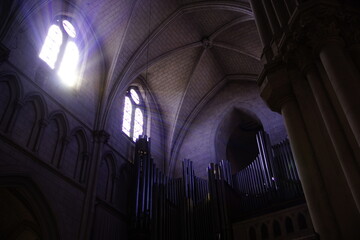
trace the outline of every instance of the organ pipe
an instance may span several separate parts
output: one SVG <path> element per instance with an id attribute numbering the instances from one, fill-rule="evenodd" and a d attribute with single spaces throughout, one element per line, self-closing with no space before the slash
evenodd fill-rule
<path id="1" fill-rule="evenodd" d="M 261 130 L 256 136 L 259 154 L 249 165 L 233 175 L 230 162 L 223 160 L 218 163 L 210 163 L 207 169 L 208 180 L 196 177 L 192 161 L 188 159 L 183 160 L 182 165 L 183 169 L 181 178 L 170 178 L 162 173 L 156 166 L 150 155 L 150 143 L 146 136 L 139 139 L 136 143 L 134 165 L 135 169 L 134 204 L 132 218 L 132 225 L 133 239 L 169 240 L 167 239 L 184 240 L 201 239 L 206 240 L 211 239 L 216 240 L 221 239 L 228 240 L 232 239 L 232 232 L 231 228 L 233 221 L 254 211 L 266 208 L 273 203 L 299 198 L 303 196 L 300 180 L 298 176 L 288 139 L 271 146 L 268 134 Z"/>

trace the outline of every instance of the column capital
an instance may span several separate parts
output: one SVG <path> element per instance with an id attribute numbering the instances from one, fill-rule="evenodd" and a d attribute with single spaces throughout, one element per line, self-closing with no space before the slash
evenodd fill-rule
<path id="1" fill-rule="evenodd" d="M 263 99 L 267 104 L 271 110 L 280 113 L 283 106 L 287 102 L 295 100 L 292 89 L 291 84 L 288 77 L 288 70 L 286 64 L 280 61 L 279 62 L 265 65 L 264 69 L 260 76 L 258 84 L 260 88 L 260 94 Z"/>
<path id="2" fill-rule="evenodd" d="M 340 16 L 340 18 L 342 22 L 342 35 L 347 45 L 351 46 L 356 44 L 360 44 L 360 14 L 347 11 L 344 11 Z"/>
<path id="3" fill-rule="evenodd" d="M 308 10 L 303 10 L 299 12 L 290 27 L 290 31 L 287 35 L 286 39 L 279 48 L 283 51 L 287 49 L 288 39 L 307 46 L 315 52 L 317 52 L 324 46 L 328 44 L 350 45 L 360 43 L 360 19 L 359 12 L 349 10 L 341 6 L 319 4 Z"/>
<path id="4" fill-rule="evenodd" d="M 297 41 L 293 39 L 288 39 L 285 46 L 284 47 L 282 53 L 282 55 L 284 62 L 288 63 L 288 64 L 297 66 L 300 71 L 305 74 L 311 69 L 316 66 L 315 64 L 315 60 L 314 55 L 311 48 L 305 44 L 300 43 Z"/>
<path id="5" fill-rule="evenodd" d="M 96 130 L 98 131 L 94 131 L 93 134 L 94 140 L 99 143 L 107 143 L 108 139 L 109 141 L 110 136 L 111 135 L 104 130 Z"/>

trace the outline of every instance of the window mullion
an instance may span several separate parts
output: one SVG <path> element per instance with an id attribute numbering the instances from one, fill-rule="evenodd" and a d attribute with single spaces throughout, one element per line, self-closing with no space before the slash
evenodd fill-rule
<path id="1" fill-rule="evenodd" d="M 58 56 L 54 66 L 54 69 L 58 69 L 61 63 L 65 53 L 65 49 L 67 45 L 68 41 L 69 38 L 67 34 L 63 29 L 64 28 L 60 28 L 62 32 L 63 36 L 63 41 L 60 47 Z"/>
<path id="2" fill-rule="evenodd" d="M 131 98 L 130 97 L 132 104 L 131 120 L 130 129 L 130 138 L 133 139 L 134 132 L 135 118 L 135 114 L 136 106 Z"/>

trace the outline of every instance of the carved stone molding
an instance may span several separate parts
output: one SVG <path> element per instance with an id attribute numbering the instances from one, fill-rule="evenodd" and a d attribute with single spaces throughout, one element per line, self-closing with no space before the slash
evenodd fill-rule
<path id="1" fill-rule="evenodd" d="M 323 5 L 316 6 L 310 10 L 300 13 L 290 28 L 290 32 L 287 38 L 280 47 L 281 52 L 286 52 L 293 47 L 286 46 L 289 44 L 304 45 L 316 52 L 322 46 L 327 43 L 336 41 L 337 43 L 350 45 L 360 43 L 360 13 L 356 12 L 351 12 L 339 7 Z"/>
<path id="2" fill-rule="evenodd" d="M 261 96 L 267 104 L 271 110 L 280 113 L 283 105 L 290 101 L 295 100 L 292 89 L 291 84 L 288 77 L 288 72 L 286 64 L 282 62 L 277 63 L 279 64 L 273 64 L 270 66 L 266 66 L 262 75 L 263 78 L 260 84 Z"/>
<path id="3" fill-rule="evenodd" d="M 360 44 L 360 13 L 351 13 L 347 11 L 343 11 L 339 17 L 342 23 L 342 35 L 344 39 L 349 46 L 356 44 Z"/>
<path id="4" fill-rule="evenodd" d="M 289 28 L 290 30 L 278 46 L 279 50 L 277 58 L 282 59 L 285 63 L 296 65 L 301 71 L 306 73 L 310 68 L 314 66 L 314 59 L 320 49 L 328 43 L 337 44 L 345 46 L 345 44 L 349 46 L 360 43 L 360 14 L 338 7 L 338 8 L 328 5 L 319 5 L 308 10 L 299 13 L 297 17 Z"/>

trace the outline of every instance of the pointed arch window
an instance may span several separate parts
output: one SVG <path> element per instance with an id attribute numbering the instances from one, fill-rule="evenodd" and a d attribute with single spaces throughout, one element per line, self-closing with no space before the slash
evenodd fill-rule
<path id="1" fill-rule="evenodd" d="M 127 91 L 125 97 L 123 115 L 122 131 L 129 137 L 134 141 L 141 135 L 143 135 L 145 130 L 145 105 L 138 88 L 136 87 L 130 87 Z"/>
<path id="2" fill-rule="evenodd" d="M 70 86 L 75 86 L 77 82 L 78 76 L 78 68 L 80 57 L 80 53 L 79 48 L 77 42 L 79 41 L 78 32 L 76 28 L 70 19 L 62 17 L 58 17 L 54 22 L 49 28 L 48 32 L 38 57 L 43 60 L 51 69 L 55 71 L 60 79 L 65 85 Z"/>

